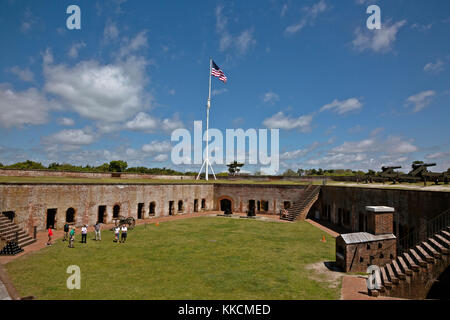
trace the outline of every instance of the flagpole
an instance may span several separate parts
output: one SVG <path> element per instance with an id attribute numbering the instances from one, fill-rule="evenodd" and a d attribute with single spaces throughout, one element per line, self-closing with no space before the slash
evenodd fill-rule
<path id="1" fill-rule="evenodd" d="M 216 177 L 211 164 L 209 160 L 209 112 L 211 104 L 211 98 L 212 66 L 212 58 L 210 58 L 209 82 L 209 91 L 207 105 L 207 112 L 206 143 L 206 157 L 197 177 L 197 181 L 199 178 L 204 165 L 205 167 L 205 180 L 209 180 L 208 166 L 210 166 L 215 180 L 216 180 Z"/>

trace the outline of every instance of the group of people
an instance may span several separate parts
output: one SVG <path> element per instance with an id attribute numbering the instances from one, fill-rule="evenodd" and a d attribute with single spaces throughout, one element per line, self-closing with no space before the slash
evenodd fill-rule
<path id="1" fill-rule="evenodd" d="M 125 243 L 125 242 L 127 238 L 127 234 L 128 228 L 125 226 L 127 225 L 122 225 L 122 227 L 116 226 L 114 229 L 115 234 L 115 238 L 114 241 L 120 243 Z M 121 231 L 121 237 L 119 240 L 120 234 Z"/>
<path id="2" fill-rule="evenodd" d="M 70 226 L 67 222 L 64 226 L 64 236 L 63 241 L 69 241 L 68 248 L 74 248 L 75 232 L 75 226 Z M 114 229 L 115 234 L 114 241 L 123 243 L 126 241 L 128 228 L 124 224 L 122 227 L 116 226 Z M 94 230 L 95 236 L 94 241 L 101 241 L 101 223 L 97 222 L 94 226 Z M 87 225 L 83 225 L 81 229 L 81 243 L 87 243 Z M 48 240 L 47 245 L 52 245 L 52 239 L 53 235 L 52 226 L 48 230 Z M 120 230 L 121 232 L 121 240 L 120 237 Z"/>

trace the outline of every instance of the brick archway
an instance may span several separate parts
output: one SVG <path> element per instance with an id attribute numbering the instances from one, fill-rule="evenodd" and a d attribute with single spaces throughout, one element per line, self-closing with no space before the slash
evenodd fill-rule
<path id="1" fill-rule="evenodd" d="M 222 211 L 221 205 L 221 201 L 224 200 L 229 200 L 231 203 L 231 210 L 234 211 L 234 201 L 231 197 L 227 196 L 220 196 L 222 197 L 218 198 L 217 203 L 217 209 L 218 211 Z"/>

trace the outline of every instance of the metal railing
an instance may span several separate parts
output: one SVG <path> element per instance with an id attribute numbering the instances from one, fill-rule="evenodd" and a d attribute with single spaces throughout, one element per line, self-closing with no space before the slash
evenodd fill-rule
<path id="1" fill-rule="evenodd" d="M 428 238 L 432 236 L 436 233 L 444 229 L 448 226 L 450 226 L 450 209 L 443 213 L 427 222 L 427 238 Z"/>
<path id="2" fill-rule="evenodd" d="M 397 241 L 397 253 L 399 254 L 404 252 L 416 246 L 427 239 L 430 238 L 437 233 L 443 230 L 450 225 L 450 208 L 439 215 L 426 222 L 426 237 L 422 234 L 415 230 L 408 233 Z"/>

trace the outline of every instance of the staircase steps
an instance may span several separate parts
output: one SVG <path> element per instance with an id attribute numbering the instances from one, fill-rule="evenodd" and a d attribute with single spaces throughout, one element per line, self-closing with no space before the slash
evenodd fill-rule
<path id="1" fill-rule="evenodd" d="M 399 279 L 395 276 L 394 272 L 390 264 L 387 264 L 385 267 L 387 275 L 390 280 L 393 284 L 397 284 L 399 283 Z"/>
<path id="2" fill-rule="evenodd" d="M 450 240 L 448 240 L 442 236 L 437 234 L 436 233 L 435 238 L 436 240 L 441 243 L 441 244 L 447 248 L 450 248 Z"/>
<path id="3" fill-rule="evenodd" d="M 428 240 L 430 244 L 431 245 L 441 253 L 444 255 L 448 255 L 449 253 L 449 249 L 440 244 L 439 242 L 432 238 L 428 239 Z"/>
<path id="4" fill-rule="evenodd" d="M 426 267 L 427 266 L 427 262 L 424 261 L 414 249 L 410 249 L 409 251 L 411 254 L 411 256 L 418 265 L 422 267 Z"/>
<path id="5" fill-rule="evenodd" d="M 16 246 L 22 248 L 37 241 L 31 237 L 23 230 L 11 220 L 4 216 L 0 216 L 0 235 L 2 239 L 8 243 L 17 241 Z M 19 252 L 18 250 L 14 249 L 13 252 Z"/>
<path id="6" fill-rule="evenodd" d="M 448 240 L 450 240 L 450 231 L 448 232 L 444 230 L 442 231 L 441 231 L 444 237 Z"/>
<path id="7" fill-rule="evenodd" d="M 428 243 L 424 241 L 423 243 L 422 241 L 422 246 L 420 246 L 432 256 L 437 259 L 440 259 L 442 257 L 441 253 L 440 253 L 435 249 Z"/>
<path id="8" fill-rule="evenodd" d="M 392 266 L 392 268 L 396 276 L 401 280 L 402 280 L 406 279 L 406 275 L 400 268 L 396 260 L 393 260 L 391 264 Z"/>
<path id="9" fill-rule="evenodd" d="M 392 283 L 388 278 L 384 267 L 380 268 L 381 273 L 382 283 L 385 288 L 390 289 L 392 287 Z"/>
<path id="10" fill-rule="evenodd" d="M 408 276 L 411 276 L 413 274 L 413 270 L 409 269 L 408 265 L 406 263 L 403 258 L 404 257 L 399 256 L 397 258 L 399 265 L 404 273 Z"/>
<path id="11" fill-rule="evenodd" d="M 311 185 L 307 187 L 302 195 L 302 199 L 295 201 L 291 207 L 288 211 L 287 217 L 281 217 L 282 220 L 292 221 L 296 220 L 304 215 L 305 211 L 309 209 L 315 201 L 316 201 L 320 191 L 320 186 L 315 186 Z"/>
<path id="12" fill-rule="evenodd" d="M 373 290 L 368 293 L 375 295 L 380 294 L 389 296 L 406 297 L 410 299 L 417 299 L 419 293 L 415 290 L 415 286 L 425 286 L 424 281 L 430 281 L 431 274 L 428 272 L 434 272 L 434 266 L 440 266 L 437 268 L 448 268 L 450 251 L 450 232 L 447 231 L 450 227 L 445 228 L 414 247 L 399 255 L 389 263 L 380 268 L 381 287 L 378 293 Z"/>
<path id="13" fill-rule="evenodd" d="M 410 253 L 403 253 L 403 255 L 405 259 L 405 261 L 408 265 L 413 271 L 418 271 L 420 270 L 420 266 L 416 264 L 412 258 L 409 254 Z"/>
<path id="14" fill-rule="evenodd" d="M 417 245 L 415 248 L 417 249 L 417 253 L 423 257 L 427 263 L 432 263 L 434 262 L 434 258 L 427 253 L 422 247 L 423 246 Z"/>

